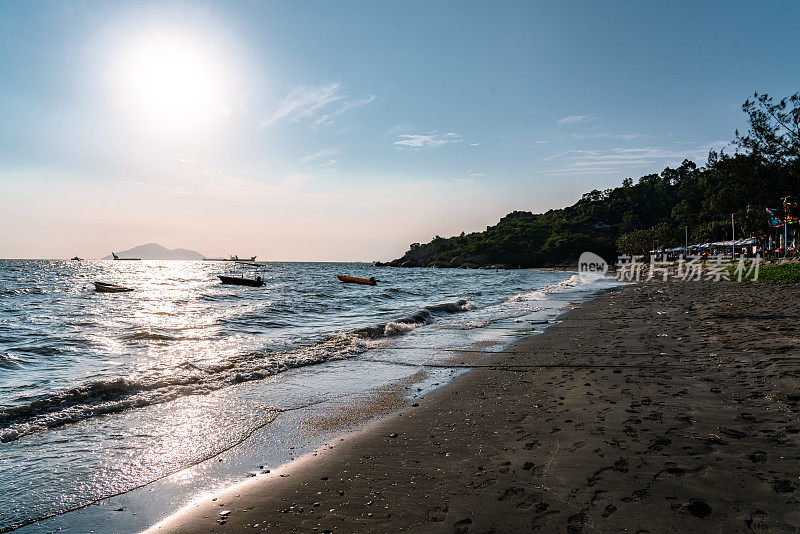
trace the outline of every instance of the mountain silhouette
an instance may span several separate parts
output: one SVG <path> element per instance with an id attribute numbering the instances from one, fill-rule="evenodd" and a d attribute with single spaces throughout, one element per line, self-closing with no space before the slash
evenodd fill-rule
<path id="1" fill-rule="evenodd" d="M 117 252 L 115 251 L 120 258 L 140 258 L 144 260 L 202 260 L 204 255 L 196 251 L 180 248 L 170 250 L 157 243 L 148 243 L 125 250 Z M 102 259 L 112 259 L 112 255 L 108 255 Z"/>

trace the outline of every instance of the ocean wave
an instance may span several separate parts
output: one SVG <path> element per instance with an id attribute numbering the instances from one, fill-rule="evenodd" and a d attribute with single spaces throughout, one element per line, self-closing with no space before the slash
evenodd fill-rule
<path id="1" fill-rule="evenodd" d="M 0 354 L 0 368 L 5 369 L 17 369 L 22 367 L 28 362 L 23 358 L 19 356 L 8 352 L 4 354 Z"/>
<path id="2" fill-rule="evenodd" d="M 167 402 L 183 396 L 207 394 L 227 386 L 266 378 L 294 368 L 357 356 L 389 338 L 407 333 L 432 321 L 435 316 L 469 311 L 475 308 L 475 304 L 466 298 L 461 300 L 423 307 L 412 314 L 389 322 L 330 337 L 310 346 L 279 352 L 259 352 L 235 356 L 214 364 L 204 365 L 183 361 L 168 370 L 147 371 L 111 379 L 98 380 L 53 394 L 29 400 L 23 404 L 0 407 L 0 443 L 12 442 L 32 433 L 82 421 L 89 418 Z M 154 337 L 155 332 L 141 331 L 131 335 Z"/>
<path id="3" fill-rule="evenodd" d="M 383 335 L 388 337 L 392 336 L 401 335 L 409 332 L 423 325 L 425 323 L 414 323 L 394 322 L 390 322 L 385 325 L 383 332 Z"/>
<path id="4" fill-rule="evenodd" d="M 527 315 L 543 309 L 537 304 L 551 299 L 558 294 L 575 290 L 591 290 L 592 288 L 589 283 L 584 282 L 579 275 L 575 274 L 566 279 L 553 284 L 530 291 L 512 295 L 497 303 L 483 308 L 474 314 L 470 314 L 469 319 L 452 327 L 463 330 L 468 330 L 485 327 L 502 320 L 523 318 Z"/>
<path id="5" fill-rule="evenodd" d="M 407 289 L 394 287 L 386 288 L 377 295 L 380 298 L 393 300 L 402 298 L 408 296 L 412 296 L 419 295 L 419 292 Z"/>
<path id="6" fill-rule="evenodd" d="M 142 330 L 140 331 L 134 331 L 121 337 L 124 339 L 134 341 L 147 341 L 151 340 L 156 341 L 174 341 L 181 338 L 148 330 Z"/>
<path id="7" fill-rule="evenodd" d="M 417 310 L 409 315 L 384 324 L 380 324 L 359 329 L 355 333 L 363 337 L 371 339 L 394 336 L 409 332 L 420 326 L 430 323 L 436 315 L 451 314 L 473 310 L 476 306 L 474 302 L 466 299 L 460 299 L 458 301 L 426 306 Z"/>
<path id="8" fill-rule="evenodd" d="M 0 289 L 0 295 L 5 296 L 33 295 L 42 295 L 48 293 L 41 288 L 35 287 L 21 287 L 23 288 L 11 289 Z"/>
<path id="9" fill-rule="evenodd" d="M 548 299 L 551 294 L 562 291 L 572 289 L 585 284 L 579 275 L 576 274 L 567 279 L 551 285 L 529 292 L 519 294 L 508 298 L 507 300 L 519 302 L 530 301 L 544 300 Z"/>
<path id="10" fill-rule="evenodd" d="M 28 342 L 26 343 L 15 344 L 11 346 L 11 350 L 17 353 L 22 353 L 31 354 L 45 358 L 51 358 L 56 357 L 64 352 L 64 348 L 51 345 L 41 344 L 41 342 Z M 66 346 L 74 344 L 71 340 L 61 340 L 60 342 Z"/>

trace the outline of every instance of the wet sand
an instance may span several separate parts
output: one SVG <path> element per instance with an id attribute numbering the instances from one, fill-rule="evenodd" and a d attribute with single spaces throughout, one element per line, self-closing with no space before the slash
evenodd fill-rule
<path id="1" fill-rule="evenodd" d="M 772 286 L 733 283 L 671 282 L 629 286 L 605 293 L 561 317 L 565 320 L 540 335 L 527 338 L 422 399 L 291 464 L 196 503 L 151 530 L 155 532 L 397 532 L 595 532 L 797 532 L 800 527 L 800 334 L 797 319 L 800 302 L 800 285 Z"/>

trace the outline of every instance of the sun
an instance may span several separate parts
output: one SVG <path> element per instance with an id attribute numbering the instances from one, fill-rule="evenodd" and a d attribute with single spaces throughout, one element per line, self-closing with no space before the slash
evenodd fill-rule
<path id="1" fill-rule="evenodd" d="M 200 39 L 174 32 L 150 33 L 133 40 L 118 56 L 114 75 L 116 90 L 124 107 L 136 120 L 149 126 L 164 129 L 189 131 L 209 124 L 229 113 L 228 101 L 230 97 L 230 75 L 226 73 L 225 65 L 218 51 Z"/>

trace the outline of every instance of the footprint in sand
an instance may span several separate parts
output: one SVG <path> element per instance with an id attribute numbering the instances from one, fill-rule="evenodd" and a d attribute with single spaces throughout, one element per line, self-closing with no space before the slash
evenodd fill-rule
<path id="1" fill-rule="evenodd" d="M 497 498 L 501 502 L 505 502 L 510 500 L 513 498 L 523 497 L 525 492 L 523 488 L 517 487 L 512 486 L 505 491 L 503 495 Z"/>
<path id="2" fill-rule="evenodd" d="M 790 493 L 795 491 L 795 485 L 792 481 L 788 480 L 775 480 L 772 485 L 772 489 L 777 493 Z"/>
<path id="3" fill-rule="evenodd" d="M 625 473 L 628 472 L 628 461 L 625 457 L 621 457 L 614 463 L 613 468 L 616 472 L 617 471 Z"/>
<path id="4" fill-rule="evenodd" d="M 700 499 L 690 499 L 690 503 L 686 508 L 689 513 L 696 517 L 703 519 L 707 517 L 711 514 L 711 509 L 709 505 L 704 501 Z"/>
<path id="5" fill-rule="evenodd" d="M 584 529 L 587 519 L 585 512 L 580 512 L 571 516 L 567 520 L 568 523 L 567 528 L 567 532 L 570 534 L 580 534 Z"/>
<path id="6" fill-rule="evenodd" d="M 654 452 L 659 452 L 663 450 L 663 448 L 671 444 L 673 442 L 668 438 L 662 437 L 656 439 L 648 448 L 649 451 Z"/>
<path id="7" fill-rule="evenodd" d="M 617 507 L 613 505 L 610 504 L 606 506 L 601 514 L 602 518 L 607 518 L 611 516 L 617 509 Z"/>
<path id="8" fill-rule="evenodd" d="M 454 534 L 466 534 L 471 524 L 471 518 L 465 518 L 455 523 L 454 528 Z"/>
<path id="9" fill-rule="evenodd" d="M 574 452 L 585 445 L 585 441 L 578 441 L 574 443 L 573 443 L 571 447 L 565 450 L 568 452 Z"/>
<path id="10" fill-rule="evenodd" d="M 769 532 L 768 522 L 768 518 L 767 514 L 757 509 L 751 514 L 749 519 L 744 522 L 751 532 L 761 534 Z"/>
<path id="11" fill-rule="evenodd" d="M 445 520 L 448 511 L 448 507 L 433 507 L 428 510 L 428 522 L 441 522 Z"/>

